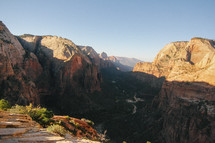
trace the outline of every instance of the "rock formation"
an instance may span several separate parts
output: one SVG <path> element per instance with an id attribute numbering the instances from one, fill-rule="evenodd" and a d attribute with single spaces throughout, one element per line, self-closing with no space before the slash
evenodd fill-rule
<path id="1" fill-rule="evenodd" d="M 47 131 L 46 130 L 46 129 L 41 127 L 39 124 L 34 121 L 27 115 L 20 114 L 16 114 L 4 111 L 0 111 L 0 142 L 15 142 L 13 143 L 22 142 L 35 142 L 33 143 L 42 142 L 57 142 L 62 143 L 69 142 L 73 143 L 74 142 L 98 143 L 100 142 L 96 141 L 92 141 L 87 139 L 83 139 L 84 135 L 72 136 L 73 135 L 67 133 L 65 137 L 62 137 L 56 134 L 51 133 Z M 97 135 L 96 131 L 85 122 L 78 119 L 73 118 L 76 122 L 80 122 L 81 127 L 81 129 L 87 131 L 85 132 L 92 131 L 92 137 Z M 63 119 L 66 117 L 60 116 L 55 116 L 54 119 L 57 120 L 57 118 Z M 78 130 L 78 134 L 80 132 L 81 134 L 82 130 Z M 84 128 L 84 127 L 88 127 L 89 128 Z M 91 137 L 90 134 L 89 137 Z"/>
<path id="2" fill-rule="evenodd" d="M 99 56 L 101 59 L 108 60 L 108 58 L 107 53 L 103 52 L 102 53 L 101 52 Z"/>
<path id="3" fill-rule="evenodd" d="M 35 83 L 42 101 L 41 104 L 48 105 L 52 108 L 56 108 L 60 113 L 59 109 L 65 112 L 67 111 L 71 113 L 73 111 L 77 112 L 89 109 L 85 107 L 89 105 L 84 103 L 89 101 L 87 94 L 101 89 L 100 86 L 102 79 L 101 75 L 99 71 L 102 62 L 96 53 L 91 47 L 85 46 L 77 46 L 71 41 L 67 39 L 55 36 L 41 36 L 25 35 L 17 37 L 24 48 L 27 52 L 35 54 L 43 70 L 41 75 L 37 79 Z M 77 104 L 81 102 L 84 104 Z"/>
<path id="4" fill-rule="evenodd" d="M 144 72 L 150 74 L 152 74 L 158 77 L 164 76 L 169 80 L 173 81 L 174 80 L 186 81 L 193 82 L 193 81 L 206 82 L 212 85 L 215 85 L 214 75 L 215 57 L 215 50 L 214 46 L 215 42 L 214 40 L 211 40 L 199 38 L 194 38 L 187 42 L 176 42 L 168 44 L 159 52 L 152 63 L 139 63 L 134 67 L 133 72 L 137 71 Z"/>
<path id="5" fill-rule="evenodd" d="M 80 119 L 75 118 L 67 116 L 56 116 L 56 115 L 52 118 L 56 124 L 59 124 L 72 133 L 74 137 L 85 138 L 92 140 L 99 140 L 100 138 L 100 136 L 94 128 L 92 127 L 94 123 L 92 121 L 85 119 L 84 118 L 80 120 Z M 93 124 L 90 124 L 91 123 Z"/>
<path id="6" fill-rule="evenodd" d="M 165 77 L 166 81 L 164 82 L 159 96 L 154 99 L 154 105 L 163 112 L 163 124 L 162 135 L 166 143 L 177 142 L 182 142 L 186 143 L 191 142 L 209 142 L 211 143 L 215 141 L 214 134 L 215 136 L 215 95 L 214 97 L 215 89 L 215 79 L 214 74 L 215 60 L 215 41 L 213 40 L 198 38 L 193 38 L 188 42 L 177 42 L 171 43 L 165 46 L 158 54 L 152 63 L 137 63 L 133 71 L 138 72 L 136 71 L 143 72 L 154 75 L 158 77 Z"/>
<path id="7" fill-rule="evenodd" d="M 29 55 L 29 53 L 25 52 L 25 51 L 19 42 L 16 37 L 15 38 L 1 21 L 0 23 L 0 88 L 0 97 L 8 99 L 11 103 L 15 103 L 26 104 L 30 103 L 39 104 L 39 100 L 40 100 L 37 94 L 37 90 L 35 90 L 35 85 L 33 81 L 30 79 L 34 79 L 40 74 L 42 69 L 36 57 L 33 53 Z M 32 78 L 27 78 L 29 77 L 33 74 Z"/>
<path id="8" fill-rule="evenodd" d="M 99 70 L 100 66 L 104 65 L 96 52 L 91 47 L 83 46 L 77 46 L 71 41 L 67 39 L 55 36 L 35 36 L 27 34 L 20 36 L 13 36 L 2 22 L 0 22 L 0 88 L 0 98 L 4 98 L 8 100 L 13 104 L 17 103 L 25 105 L 31 103 L 35 105 L 42 104 L 50 104 L 55 106 L 56 102 L 60 99 L 62 103 L 69 102 L 67 97 L 74 100 L 69 103 L 76 102 L 82 98 L 88 100 L 86 94 L 101 90 L 100 85 L 102 79 Z"/>
<path id="9" fill-rule="evenodd" d="M 46 79 L 47 85 L 50 85 L 50 82 L 54 82 L 56 87 L 57 88 L 61 88 L 61 92 L 64 93 L 66 85 L 75 85 L 72 88 L 78 89 L 77 88 L 76 84 L 84 88 L 79 90 L 88 90 L 90 93 L 96 90 L 100 90 L 100 77 L 99 73 L 97 65 L 96 67 L 97 62 L 92 61 L 89 56 L 84 47 L 77 46 L 70 40 L 55 36 L 42 36 L 25 35 L 18 37 L 18 39 L 25 49 L 31 53 L 34 53 L 38 58 L 44 70 L 41 76 Z M 48 91 L 47 95 L 50 93 L 49 89 L 43 89 L 44 85 L 40 90 L 40 91 L 44 92 Z M 82 79 L 78 81 L 74 81 L 74 78 Z M 41 81 L 42 83 L 45 81 Z M 52 87 L 47 87 L 50 88 Z"/>
<path id="10" fill-rule="evenodd" d="M 109 57 L 103 52 L 100 56 L 90 46 L 77 46 L 71 41 L 67 39 L 55 36 L 37 36 L 31 35 L 13 36 L 2 22 L 0 23 L 0 97 L 8 100 L 12 103 L 27 104 L 32 103 L 36 105 L 41 104 L 52 109 L 55 113 L 66 114 L 71 114 L 79 116 L 86 115 L 95 119 L 113 132 L 107 133 L 117 141 L 122 142 L 121 136 L 126 138 L 129 142 L 137 142 L 143 137 L 150 140 L 150 136 L 154 142 L 165 142 L 169 143 L 176 142 L 215 142 L 215 99 L 214 95 L 215 91 L 215 41 L 201 38 L 194 38 L 187 42 L 176 42 L 168 44 L 161 50 L 152 63 L 140 63 L 136 64 L 132 73 L 113 70 L 114 65 L 121 70 L 126 67 L 121 64 L 119 58 L 115 57 Z M 125 102 L 135 98 L 140 98 L 143 102 L 133 104 Z M 124 130 L 116 133 L 115 130 L 120 130 L 122 126 Z M 101 85 L 102 79 L 101 72 L 105 83 Z M 64 117 L 55 117 L 63 120 L 67 119 Z M 25 130 L 18 130 L 22 135 Z M 153 107 L 150 106 L 153 99 Z M 98 115 L 103 116 L 98 119 Z M 112 67 L 104 70 L 107 67 Z M 11 130 L 12 133 L 16 130 Z"/>

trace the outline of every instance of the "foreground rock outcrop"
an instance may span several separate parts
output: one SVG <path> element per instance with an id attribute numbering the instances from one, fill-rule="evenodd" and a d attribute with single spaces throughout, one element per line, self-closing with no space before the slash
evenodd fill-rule
<path id="1" fill-rule="evenodd" d="M 137 63 L 133 71 L 136 72 L 144 72 L 159 77 L 165 77 L 166 81 L 164 82 L 159 96 L 154 99 L 154 106 L 161 110 L 162 114 L 163 123 L 162 136 L 167 143 L 176 142 L 182 142 L 186 143 L 191 142 L 200 142 L 198 143 L 207 142 L 215 142 L 215 79 L 215 69 L 214 71 L 215 63 L 215 41 L 213 40 L 198 38 L 193 38 L 188 42 L 177 42 L 171 43 L 165 46 L 158 54 L 152 63 Z"/>
<path id="2" fill-rule="evenodd" d="M 39 142 L 46 142 L 71 143 L 77 143 L 81 142 L 92 143 L 98 143 L 97 141 L 93 141 L 85 139 L 83 139 L 83 136 L 78 136 L 82 138 L 74 137 L 72 135 L 68 134 L 64 137 L 59 136 L 59 135 L 48 132 L 37 123 L 31 119 L 32 118 L 27 115 L 19 114 L 13 114 L 8 112 L 2 111 L 0 111 L 0 142 L 11 143 L 11 142 L 15 143 L 32 142 L 36 143 Z"/>
<path id="3" fill-rule="evenodd" d="M 99 140 L 100 138 L 100 136 L 94 128 L 92 127 L 94 123 L 92 121 L 85 119 L 81 119 L 81 120 L 79 119 L 67 116 L 55 116 L 51 119 L 53 119 L 55 123 L 60 124 L 69 131 L 73 133 L 73 136 L 83 138 L 87 138 L 93 140 Z"/>

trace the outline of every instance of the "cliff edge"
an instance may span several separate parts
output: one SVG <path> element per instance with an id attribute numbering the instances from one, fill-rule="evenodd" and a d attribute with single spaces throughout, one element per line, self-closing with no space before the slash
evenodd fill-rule
<path id="1" fill-rule="evenodd" d="M 153 106 L 162 113 L 162 119 L 163 123 L 161 132 L 163 140 L 167 143 L 178 142 L 176 143 L 184 142 L 182 143 L 196 142 L 200 143 L 205 142 L 211 143 L 215 142 L 215 72 L 215 41 L 201 38 L 193 38 L 188 42 L 176 42 L 168 44 L 159 52 L 152 63 L 139 63 L 135 65 L 134 72 L 142 72 L 151 74 L 157 77 L 164 77 L 167 79 L 163 83 L 159 96 L 155 97 L 153 102 Z"/>

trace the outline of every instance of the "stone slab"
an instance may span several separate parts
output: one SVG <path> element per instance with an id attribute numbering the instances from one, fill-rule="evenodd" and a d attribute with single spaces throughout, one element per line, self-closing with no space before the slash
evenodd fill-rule
<path id="1" fill-rule="evenodd" d="M 44 142 L 59 141 L 66 139 L 65 138 L 58 136 L 34 136 L 36 137 L 31 137 L 19 138 L 18 141 L 21 142 Z"/>
<path id="2" fill-rule="evenodd" d="M 0 136 L 15 136 L 16 135 L 25 133 L 28 129 L 26 128 L 0 128 Z"/>

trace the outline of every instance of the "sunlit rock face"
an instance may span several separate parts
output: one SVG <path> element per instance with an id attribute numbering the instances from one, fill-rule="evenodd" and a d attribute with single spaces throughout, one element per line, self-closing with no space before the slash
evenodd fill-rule
<path id="1" fill-rule="evenodd" d="M 92 55 L 96 55 L 94 50 L 91 47 L 91 51 L 88 53 L 84 49 L 84 47 L 77 46 L 71 41 L 67 39 L 55 36 L 38 36 L 28 35 L 24 35 L 19 37 L 21 43 L 25 49 L 34 53 L 38 58 L 42 66 L 46 73 L 48 73 L 48 77 L 47 81 L 55 81 L 57 87 L 62 87 L 62 88 L 68 84 L 75 84 L 74 78 L 76 78 L 76 75 L 81 77 L 78 78 L 83 78 L 82 81 L 79 81 L 84 91 L 87 86 L 86 90 L 91 91 L 100 90 L 100 79 L 99 70 L 96 65 L 100 61 L 94 61 L 89 57 Z M 94 59 L 97 57 L 93 57 Z"/>
<path id="2" fill-rule="evenodd" d="M 192 81 L 206 82 L 212 85 L 215 85 L 215 76 L 214 72 L 215 60 L 215 46 L 214 48 L 215 41 L 213 40 L 204 39 L 200 38 L 193 38 L 188 42 L 176 42 L 168 44 L 159 52 L 152 63 L 139 63 L 134 67 L 133 71 L 138 71 L 147 73 L 152 74 L 158 77 L 165 76 L 168 80 L 172 81 L 174 80 L 181 81 L 185 81 L 194 82 Z"/>
<path id="3" fill-rule="evenodd" d="M 41 103 L 41 98 L 44 98 L 43 103 L 47 105 L 47 100 L 54 100 L 48 102 L 55 105 L 56 99 L 62 99 L 62 105 L 66 99 L 68 95 L 70 98 L 80 96 L 80 97 L 101 89 L 100 84 L 102 79 L 99 70 L 101 63 L 99 56 L 91 47 L 85 46 L 77 46 L 71 41 L 67 39 L 55 36 L 35 36 L 27 34 L 28 35 L 16 36 L 12 35 L 4 24 L 0 21 L 0 87 L 0 97 L 8 99 L 11 103 L 26 104 L 32 103 L 36 105 Z M 77 102 L 75 99 L 71 102 Z"/>
<path id="4" fill-rule="evenodd" d="M 133 69 L 133 72 L 142 72 L 153 75 L 157 77 L 161 77 L 161 74 L 158 69 L 157 66 L 153 66 L 153 64 L 148 62 L 143 62 L 145 63 L 140 62 L 138 63 L 137 63 Z"/>
<path id="5" fill-rule="evenodd" d="M 0 57 L 1 55 L 0 61 L 1 59 L 0 66 L 0 71 L 3 78 L 4 74 L 7 78 L 8 75 L 13 75 L 14 73 L 13 67 L 16 66 L 21 66 L 22 63 L 24 58 L 23 59 L 23 54 L 24 56 L 25 52 L 21 45 L 18 41 L 10 32 L 2 22 L 0 22 Z"/>
<path id="6" fill-rule="evenodd" d="M 7 56 L 9 58 L 10 62 L 13 66 L 17 64 L 19 65 L 22 64 L 23 58 L 23 54 L 24 56 L 25 52 L 21 45 L 18 41 L 10 32 L 5 25 L 1 22 L 0 23 L 0 33 L 1 47 L 1 51 L 0 51 L 3 56 Z"/>
<path id="7" fill-rule="evenodd" d="M 211 143 L 215 141 L 215 95 L 214 97 L 215 89 L 215 72 L 214 68 L 215 64 L 215 41 L 213 40 L 198 38 L 193 38 L 188 42 L 176 42 L 168 44 L 159 52 L 152 63 L 137 63 L 133 71 L 143 72 L 154 75 L 158 77 L 165 77 L 166 81 L 164 82 L 159 96 L 154 99 L 154 105 L 158 107 L 163 113 L 163 123 L 162 136 L 164 137 L 165 141 L 169 143 L 174 142 L 211 142 Z"/>
<path id="8" fill-rule="evenodd" d="M 78 112 L 88 110 L 85 106 L 91 103 L 88 100 L 88 94 L 96 91 L 100 91 L 101 89 L 100 85 L 102 81 L 102 78 L 99 70 L 100 70 L 102 63 L 98 55 L 93 48 L 86 46 L 78 46 L 71 41 L 67 39 L 55 36 L 41 36 L 27 35 L 23 35 L 17 37 L 24 48 L 28 53 L 32 53 L 36 56 L 42 68 L 41 76 L 37 76 L 38 73 L 33 74 L 34 69 L 38 68 L 33 61 L 27 61 L 28 65 L 32 65 L 31 72 L 31 77 L 37 77 L 36 83 L 35 83 L 39 94 L 42 101 L 41 103 L 49 106 L 55 109 L 59 112 L 67 112 L 69 113 L 74 112 Z"/>
<path id="9" fill-rule="evenodd" d="M 35 88 L 35 84 L 34 82 L 37 77 L 41 74 L 42 70 L 42 69 L 35 55 L 32 52 L 31 54 L 26 52 L 25 51 L 22 46 L 17 39 L 17 38 L 12 35 L 5 25 L 1 22 L 0 23 L 0 88 L 0 98 L 6 98 L 12 103 L 29 104 L 27 103 L 39 104 L 39 97 Z M 33 75 L 35 76 L 30 76 L 28 75 Z"/>

